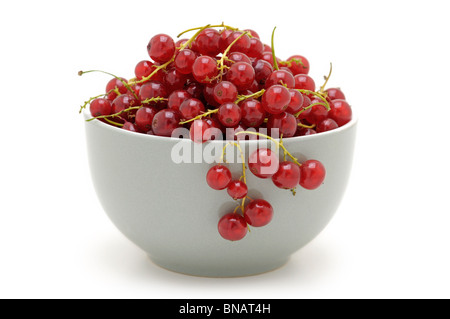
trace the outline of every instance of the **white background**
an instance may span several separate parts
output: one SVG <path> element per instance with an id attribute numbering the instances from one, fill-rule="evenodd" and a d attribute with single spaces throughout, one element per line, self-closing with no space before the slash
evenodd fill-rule
<path id="1" fill-rule="evenodd" d="M 229 1 L 10 1 L 3 3 L 0 12 L 1 149 L 0 164 L 0 298 L 66 298 L 332 298 L 450 298 L 450 230 L 449 181 L 450 65 L 448 1 Z M 147 58 L 146 45 L 152 35 L 164 32 L 174 36 L 184 29 L 223 21 L 236 27 L 256 29 L 267 43 L 273 26 L 277 26 L 276 43 L 277 55 L 284 59 L 293 54 L 303 54 L 310 60 L 312 76 L 320 83 L 331 61 L 335 67 L 329 86 L 341 86 L 360 118 L 353 174 L 345 197 L 333 221 L 317 239 L 293 256 L 289 264 L 277 271 L 249 278 L 219 279 L 198 278 L 171 273 L 154 265 L 113 227 L 100 207 L 91 184 L 87 162 L 82 118 L 77 113 L 80 104 L 89 97 L 101 93 L 108 78 L 98 74 L 77 77 L 78 70 L 96 68 L 132 78 L 135 63 Z"/>

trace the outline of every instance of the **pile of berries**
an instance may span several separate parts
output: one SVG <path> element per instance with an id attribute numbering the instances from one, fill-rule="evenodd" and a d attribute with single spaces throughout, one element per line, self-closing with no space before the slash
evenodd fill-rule
<path id="1" fill-rule="evenodd" d="M 92 72 L 102 72 L 114 76 L 106 85 L 106 92 L 85 102 L 81 109 L 90 105 L 91 116 L 104 122 L 133 132 L 170 137 L 176 128 L 183 127 L 190 130 L 192 140 L 200 143 L 213 139 L 236 139 L 233 133 L 250 129 L 255 131 L 266 130 L 271 137 L 273 129 L 284 138 L 313 134 L 332 130 L 351 121 L 352 111 L 342 91 L 337 88 L 324 89 L 327 81 L 317 92 L 314 80 L 308 75 L 310 68 L 308 60 L 300 55 L 294 55 L 283 61 L 275 56 L 273 32 L 271 46 L 263 43 L 254 30 L 241 30 L 222 24 L 194 28 L 181 33 L 179 37 L 189 31 L 197 31 L 191 38 L 174 41 L 169 35 L 159 34 L 152 37 L 147 47 L 151 60 L 140 61 L 135 68 L 135 78 L 129 80 L 101 71 L 79 71 L 80 75 Z"/>
<path id="2" fill-rule="evenodd" d="M 267 225 L 272 219 L 274 211 L 270 203 L 262 199 L 249 198 L 246 177 L 247 167 L 257 178 L 270 179 L 276 187 L 289 190 L 295 195 L 295 190 L 298 185 L 307 190 L 314 190 L 323 183 L 326 173 L 324 165 L 315 159 L 301 163 L 284 147 L 282 139 L 319 133 L 335 129 L 348 123 L 352 117 L 352 110 L 340 88 L 325 88 L 332 71 L 325 78 L 325 82 L 316 92 L 316 84 L 308 74 L 310 69 L 309 61 L 301 55 L 294 55 L 285 60 L 276 57 L 274 46 L 274 28 L 270 46 L 262 42 L 254 30 L 242 30 L 222 24 L 189 29 L 177 36 L 196 31 L 192 38 L 175 41 L 167 34 L 159 34 L 152 37 L 147 47 L 151 60 L 140 61 L 135 68 L 135 78 L 128 80 L 103 71 L 80 71 L 79 75 L 94 72 L 102 72 L 114 77 L 107 83 L 105 93 L 91 98 L 81 107 L 80 112 L 89 106 L 93 119 L 133 132 L 168 137 L 180 137 L 174 131 L 179 128 L 189 130 L 188 135 L 196 144 L 216 139 L 230 140 L 223 150 L 233 145 L 239 149 L 243 162 L 241 179 L 234 179 L 222 156 L 220 164 L 213 166 L 207 173 L 206 180 L 209 186 L 217 191 L 226 189 L 231 198 L 240 202 L 234 211 L 222 217 L 218 224 L 219 233 L 225 239 L 235 241 L 244 238 L 251 226 L 260 227 Z M 279 158 L 270 148 L 260 148 L 250 155 L 246 162 L 239 143 L 233 141 L 252 136 L 272 140 L 284 153 L 284 160 L 280 162 Z"/>

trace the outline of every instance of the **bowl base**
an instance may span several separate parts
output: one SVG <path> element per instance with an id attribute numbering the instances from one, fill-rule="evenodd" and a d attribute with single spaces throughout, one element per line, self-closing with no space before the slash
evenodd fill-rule
<path id="1" fill-rule="evenodd" d="M 254 264 L 243 267 L 225 267 L 221 266 L 213 267 L 208 267 L 196 265 L 191 265 L 176 263 L 172 263 L 160 260 L 148 255 L 148 258 L 156 265 L 167 270 L 186 275 L 201 277 L 220 278 L 243 277 L 258 275 L 279 269 L 285 265 L 289 260 L 289 258 L 269 262 L 271 263 L 258 264 Z"/>

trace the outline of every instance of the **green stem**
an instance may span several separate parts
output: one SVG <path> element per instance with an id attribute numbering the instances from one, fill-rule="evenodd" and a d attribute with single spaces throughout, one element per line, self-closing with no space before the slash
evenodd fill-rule
<path id="1" fill-rule="evenodd" d="M 332 72 L 332 64 L 330 61 L 330 68 L 328 76 L 324 76 L 325 80 L 324 84 L 320 87 L 319 93 L 323 94 L 324 92 L 325 94 L 325 88 L 327 83 L 331 76 Z"/>
<path id="2" fill-rule="evenodd" d="M 273 58 L 274 68 L 275 70 L 279 70 L 279 69 L 275 53 L 274 44 L 274 33 L 275 35 L 276 26 L 275 26 L 272 33 L 271 42 L 271 46 Z"/>
<path id="3" fill-rule="evenodd" d="M 255 99 L 263 95 L 265 91 L 265 89 L 263 89 L 261 90 L 249 95 L 238 95 L 237 100 L 236 99 L 235 104 L 237 104 L 244 100 L 252 98 L 256 98 Z"/>
<path id="4" fill-rule="evenodd" d="M 215 110 L 208 110 L 208 111 L 201 114 L 189 120 L 183 121 L 179 123 L 181 125 L 192 122 L 196 120 L 202 119 L 202 118 L 218 112 L 218 109 L 213 109 Z"/>
<path id="5" fill-rule="evenodd" d="M 308 90 L 300 89 L 294 89 L 302 93 L 307 95 L 309 94 L 313 95 L 321 99 L 324 103 L 325 104 L 319 103 L 314 103 L 314 105 L 321 104 L 319 105 L 323 105 L 326 107 L 327 111 L 330 111 L 331 109 L 329 104 L 325 97 L 320 92 L 316 92 Z"/>
<path id="6" fill-rule="evenodd" d="M 120 78 L 113 74 L 100 70 L 90 70 L 88 71 L 80 71 L 79 70 L 78 75 L 81 76 L 88 73 L 97 72 L 106 74 L 111 76 L 121 81 L 127 89 L 127 90 L 131 92 L 138 101 L 139 99 L 139 98 L 136 94 L 131 88 L 127 82 L 121 78 Z"/>
<path id="7" fill-rule="evenodd" d="M 81 114 L 84 109 L 86 109 L 87 105 L 88 105 L 94 100 L 101 97 L 105 96 L 107 94 L 100 94 L 100 95 L 93 97 L 92 97 L 87 101 L 84 102 L 84 105 L 80 106 L 79 114 Z"/>
<path id="8" fill-rule="evenodd" d="M 219 25 L 210 25 L 207 27 L 212 28 L 221 28 L 221 27 L 235 31 L 236 31 L 240 30 L 238 28 L 234 28 L 230 26 L 224 25 L 224 23 L 223 23 Z M 188 32 L 198 30 L 204 28 L 202 27 L 195 27 L 197 28 L 192 28 L 184 31 L 180 33 L 177 37 L 178 38 L 184 34 Z"/>
<path id="9" fill-rule="evenodd" d="M 142 105 L 140 106 L 138 106 L 130 107 L 126 109 L 120 111 L 116 113 L 109 115 L 105 115 L 94 117 L 90 119 L 86 120 L 89 122 L 92 121 L 96 119 L 107 119 L 111 118 L 118 117 L 122 114 L 126 112 L 132 111 L 133 110 L 137 110 L 143 107 Z"/>
<path id="10" fill-rule="evenodd" d="M 245 31 L 234 40 L 224 51 L 221 58 L 218 62 L 219 66 L 218 69 L 220 70 L 220 74 L 216 77 L 213 80 L 218 77 L 221 81 L 223 74 L 223 72 L 226 67 L 224 64 L 225 59 L 227 59 L 227 55 L 231 49 L 234 44 L 242 37 L 245 35 L 249 35 L 251 34 L 247 31 Z"/>

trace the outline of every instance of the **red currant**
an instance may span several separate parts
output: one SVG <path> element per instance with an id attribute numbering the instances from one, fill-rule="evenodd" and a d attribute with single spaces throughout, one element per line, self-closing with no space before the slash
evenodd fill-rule
<path id="1" fill-rule="evenodd" d="M 279 160 L 275 152 L 270 149 L 261 148 L 253 152 L 249 158 L 249 168 L 252 173 L 256 176 L 260 178 L 268 178 L 277 172 L 279 165 Z"/>
<path id="2" fill-rule="evenodd" d="M 293 137 L 297 130 L 297 119 L 292 114 L 285 112 L 278 114 L 269 116 L 267 124 L 267 128 L 270 136 L 273 134 L 272 130 L 278 130 L 278 135 L 276 136 L 281 136 L 285 138 Z"/>
<path id="3" fill-rule="evenodd" d="M 112 92 L 117 88 L 121 95 L 127 93 L 127 89 L 124 84 L 123 82 L 127 83 L 127 80 L 123 78 L 118 79 L 114 78 L 108 82 L 106 87 L 107 99 L 111 101 L 112 101 L 118 96 L 116 92 Z"/>
<path id="4" fill-rule="evenodd" d="M 121 112 L 128 108 L 137 106 L 139 105 L 139 101 L 133 96 L 126 94 L 124 94 L 119 96 L 114 100 L 112 104 L 113 110 L 113 114 Z M 136 113 L 136 110 L 132 110 L 123 113 L 119 116 L 125 120 L 131 121 L 131 120 Z M 119 121 L 116 122 L 120 122 L 120 119 Z"/>
<path id="5" fill-rule="evenodd" d="M 300 178 L 300 168 L 296 163 L 285 161 L 280 163 L 278 171 L 272 176 L 272 180 L 275 185 L 280 188 L 285 189 L 293 189 L 299 184 Z"/>
<path id="6" fill-rule="evenodd" d="M 212 127 L 204 120 L 194 120 L 190 128 L 190 137 L 193 142 L 201 144 L 211 139 L 209 135 L 209 131 L 208 130 Z"/>
<path id="7" fill-rule="evenodd" d="M 175 52 L 175 44 L 173 40 L 169 35 L 163 34 L 159 34 L 152 37 L 147 47 L 149 55 L 155 62 L 164 63 L 171 59 Z"/>
<path id="8" fill-rule="evenodd" d="M 228 71 L 226 75 L 226 79 L 231 82 L 240 90 L 244 90 L 250 87 L 255 79 L 255 72 L 251 64 L 243 62 L 237 62 L 232 65 Z"/>
<path id="9" fill-rule="evenodd" d="M 195 41 L 195 47 L 198 52 L 203 55 L 216 56 L 220 51 L 219 45 L 220 37 L 220 33 L 214 29 L 208 28 L 200 32 Z"/>
<path id="10" fill-rule="evenodd" d="M 189 98 L 184 101 L 180 106 L 179 110 L 183 119 L 188 120 L 192 119 L 196 117 L 205 111 L 205 107 L 201 101 L 195 98 Z"/>
<path id="11" fill-rule="evenodd" d="M 297 131 L 295 136 L 303 136 L 312 135 L 317 133 L 314 129 L 310 128 L 307 128 L 299 127 Z"/>
<path id="12" fill-rule="evenodd" d="M 152 129 L 152 125 L 153 119 L 156 113 L 158 112 L 156 108 L 152 107 L 143 107 L 137 111 L 135 119 L 135 123 L 138 130 L 143 133 L 146 133 Z"/>
<path id="13" fill-rule="evenodd" d="M 257 60 L 254 66 L 255 74 L 255 79 L 258 83 L 260 85 L 265 86 L 266 82 L 269 77 L 273 72 L 273 68 L 271 64 L 268 62 L 264 60 L 260 59 L 261 60 Z"/>
<path id="14" fill-rule="evenodd" d="M 265 226 L 270 223 L 273 217 L 273 209 L 271 205 L 266 201 L 261 199 L 257 199 L 250 202 L 246 207 L 244 213 L 245 222 L 254 227 L 260 227 Z"/>
<path id="15" fill-rule="evenodd" d="M 260 39 L 254 37 L 250 39 L 250 47 L 247 52 L 247 55 L 250 57 L 254 58 L 258 58 L 263 54 L 264 46 Z"/>
<path id="16" fill-rule="evenodd" d="M 232 179 L 232 175 L 230 171 L 226 166 L 219 164 L 210 168 L 207 174 L 206 179 L 208 185 L 212 188 L 216 190 L 222 190 L 228 187 Z"/>
<path id="17" fill-rule="evenodd" d="M 237 180 L 232 180 L 228 186 L 227 191 L 230 196 L 234 199 L 241 199 L 247 196 L 248 191 L 248 187 L 247 186 L 243 181 Z"/>
<path id="18" fill-rule="evenodd" d="M 295 87 L 296 89 L 300 89 L 312 91 L 315 91 L 315 83 L 313 79 L 309 76 L 305 74 L 298 74 L 294 76 L 295 82 Z"/>
<path id="19" fill-rule="evenodd" d="M 242 118 L 241 121 L 245 126 L 250 127 L 258 127 L 263 123 L 266 116 L 266 112 L 259 101 L 255 99 L 247 99 L 240 104 Z"/>
<path id="20" fill-rule="evenodd" d="M 180 118 L 180 114 L 176 111 L 171 109 L 163 109 L 156 114 L 153 119 L 152 126 L 152 130 L 155 135 L 162 136 L 170 137 L 175 129 L 179 127 Z"/>
<path id="21" fill-rule="evenodd" d="M 324 91 L 326 92 L 329 99 L 332 100 L 341 99 L 339 100 L 344 100 L 346 99 L 344 94 L 340 88 L 329 88 Z"/>
<path id="22" fill-rule="evenodd" d="M 244 35 L 238 39 L 237 42 L 232 45 L 230 49 L 230 52 L 238 52 L 247 53 L 250 48 L 251 44 L 250 39 L 248 35 Z M 225 45 L 227 47 L 240 36 L 242 35 L 242 32 L 238 31 L 234 31 L 226 38 Z"/>
<path id="23" fill-rule="evenodd" d="M 137 79 L 138 80 L 142 80 L 142 78 L 147 77 L 154 71 L 153 63 L 151 61 L 143 60 L 138 63 L 135 68 L 135 75 Z"/>
<path id="24" fill-rule="evenodd" d="M 315 99 L 310 102 L 313 104 L 318 103 L 322 103 L 322 104 L 317 104 L 313 106 L 309 109 L 309 112 L 305 115 L 304 116 L 308 122 L 312 124 L 316 124 L 316 125 L 328 117 L 328 111 L 325 106 L 326 105 L 323 105 L 323 101 L 318 99 Z"/>
<path id="25" fill-rule="evenodd" d="M 266 88 L 268 88 L 273 85 L 277 84 L 285 86 L 289 89 L 290 89 L 294 88 L 295 84 L 294 76 L 290 73 L 286 71 L 282 70 L 276 70 L 271 73 L 271 74 L 267 79 L 265 84 Z"/>
<path id="26" fill-rule="evenodd" d="M 223 81 L 218 83 L 214 86 L 213 92 L 213 96 L 215 100 L 217 103 L 222 104 L 229 102 L 233 102 L 236 100 L 238 93 L 236 86 L 232 83 L 227 81 Z"/>
<path id="27" fill-rule="evenodd" d="M 137 128 L 136 127 L 133 123 L 127 121 L 123 124 L 122 129 L 133 132 L 137 132 Z"/>
<path id="28" fill-rule="evenodd" d="M 300 171 L 300 186 L 306 189 L 311 190 L 318 188 L 323 182 L 325 178 L 326 172 L 324 165 L 320 162 L 316 160 L 308 160 L 302 164 Z"/>
<path id="29" fill-rule="evenodd" d="M 106 99 L 102 98 L 98 98 L 94 100 L 93 100 L 90 105 L 90 111 L 92 116 L 95 117 L 107 115 L 111 115 L 113 110 L 113 108 L 110 101 Z"/>
<path id="30" fill-rule="evenodd" d="M 348 123 L 352 118 L 352 110 L 349 104 L 344 100 L 338 99 L 334 99 L 331 104 L 330 102 L 330 107 L 331 109 L 329 113 L 329 117 L 334 120 L 337 124 L 338 126 L 342 126 Z"/>
<path id="31" fill-rule="evenodd" d="M 186 75 L 181 73 L 175 68 L 171 68 L 165 72 L 163 82 L 166 87 L 168 90 L 170 92 L 184 88 L 184 86 L 186 82 Z"/>
<path id="32" fill-rule="evenodd" d="M 290 66 L 287 67 L 292 71 L 294 75 L 301 74 L 308 74 L 309 72 L 310 66 L 309 62 L 305 57 L 298 55 L 294 55 L 287 59 L 287 61 L 289 61 L 295 59 L 300 60 L 303 62 L 301 63 L 296 61 L 292 61 Z"/>
<path id="33" fill-rule="evenodd" d="M 229 213 L 221 218 L 218 224 L 218 229 L 219 233 L 224 239 L 232 241 L 237 241 L 243 239 L 246 235 L 248 231 L 247 223 L 242 216 L 235 213 Z"/>
<path id="34" fill-rule="evenodd" d="M 290 93 L 289 93 L 288 89 L 283 86 L 279 85 L 273 85 L 265 91 L 262 97 L 262 105 L 267 112 L 273 114 L 279 114 L 285 111 L 290 103 L 291 97 Z"/>
<path id="35" fill-rule="evenodd" d="M 167 98 L 168 96 L 167 90 L 165 86 L 159 82 L 155 81 L 150 81 L 142 86 L 140 90 L 140 96 L 141 101 L 146 101 L 144 100 L 154 98 L 158 97 Z M 166 102 L 160 101 L 162 102 L 150 102 L 149 105 L 156 106 L 164 106 Z"/>
<path id="36" fill-rule="evenodd" d="M 234 127 L 239 124 L 239 123 L 241 119 L 241 110 L 237 104 L 233 103 L 225 103 L 220 106 L 218 110 L 218 119 L 223 126 L 228 127 Z"/>
<path id="37" fill-rule="evenodd" d="M 331 118 L 327 118 L 319 123 L 316 128 L 316 130 L 318 133 L 328 131 L 333 130 L 339 127 L 337 123 L 332 119 Z"/>
<path id="38" fill-rule="evenodd" d="M 192 72 L 192 67 L 197 57 L 196 53 L 189 49 L 184 49 L 177 54 L 174 61 L 175 68 L 181 73 L 184 74 L 191 74 Z"/>
<path id="39" fill-rule="evenodd" d="M 233 53 L 229 53 L 227 56 L 228 59 L 225 61 L 225 65 L 231 67 L 232 64 L 239 62 L 245 62 L 250 64 L 252 63 L 249 57 L 245 54 L 241 52 L 231 52 Z"/>
<path id="40" fill-rule="evenodd" d="M 304 99 L 303 95 L 298 91 L 294 89 L 290 89 L 289 92 L 291 96 L 291 100 L 286 109 L 286 112 L 293 114 L 295 114 L 298 112 L 299 112 L 303 105 Z"/>
<path id="41" fill-rule="evenodd" d="M 192 73 L 194 77 L 198 82 L 203 83 L 210 83 L 213 78 L 218 74 L 217 66 L 217 62 L 214 58 L 207 56 L 198 56 L 195 61 L 192 68 Z"/>
<path id="42" fill-rule="evenodd" d="M 181 103 L 185 101 L 186 99 L 191 98 L 191 96 L 187 91 L 183 90 L 176 90 L 171 93 L 168 98 L 168 108 L 178 111 L 181 104 Z"/>

